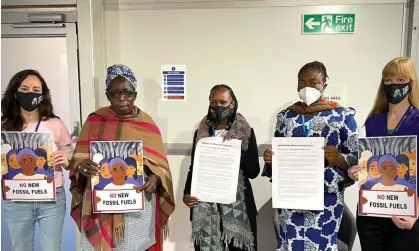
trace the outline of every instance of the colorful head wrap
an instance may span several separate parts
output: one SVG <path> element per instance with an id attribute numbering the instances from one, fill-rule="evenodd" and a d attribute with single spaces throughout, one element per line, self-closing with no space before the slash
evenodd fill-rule
<path id="1" fill-rule="evenodd" d="M 108 89 L 111 83 L 115 78 L 119 76 L 123 77 L 129 81 L 136 90 L 137 85 L 137 81 L 135 76 L 133 72 L 128 66 L 120 64 L 116 64 L 109 67 L 108 66 L 107 72 L 106 85 L 106 89 Z"/>

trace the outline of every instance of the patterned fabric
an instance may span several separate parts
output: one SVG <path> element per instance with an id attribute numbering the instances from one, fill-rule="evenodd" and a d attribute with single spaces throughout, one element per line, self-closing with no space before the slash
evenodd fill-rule
<path id="1" fill-rule="evenodd" d="M 133 72 L 128 66 L 120 64 L 116 64 L 109 67 L 108 66 L 107 72 L 106 85 L 106 89 L 108 88 L 112 81 L 114 79 L 119 76 L 121 76 L 128 80 L 133 86 L 135 90 L 137 85 L 137 81 L 135 76 Z"/>
<path id="2" fill-rule="evenodd" d="M 128 213 L 124 213 L 125 229 L 126 233 L 125 237 L 112 251 L 142 251 L 146 250 L 153 245 L 156 241 L 155 231 L 156 217 L 155 211 L 156 205 L 156 194 L 146 194 L 145 199 L 145 207 L 143 211 Z M 86 233 L 82 229 L 81 238 L 81 251 L 94 251 L 94 248 L 87 237 Z M 82 210 L 87 210 L 84 206 Z M 85 192 L 85 198 L 88 193 Z M 138 231 L 139 228 L 143 231 Z"/>
<path id="3" fill-rule="evenodd" d="M 223 204 L 200 202 L 197 206 L 193 208 L 192 221 L 192 238 L 195 244 L 203 251 L 219 251 L 224 250 L 224 246 L 232 243 L 234 247 L 241 248 L 251 251 L 255 250 L 254 243 L 254 239 L 246 209 L 244 192 L 245 188 L 243 171 L 240 169 L 237 192 L 236 202 L 229 204 Z M 235 135 L 237 139 L 242 140 L 242 151 L 247 151 L 249 140 L 251 133 L 251 127 L 241 114 L 237 114 L 230 131 Z M 206 117 L 201 122 L 198 129 L 196 143 L 201 139 L 206 137 L 210 137 L 209 130 Z"/>
<path id="4" fill-rule="evenodd" d="M 324 185 L 325 189 L 324 200 L 324 211 L 314 211 L 281 209 L 276 211 L 275 218 L 275 224 L 278 240 L 277 251 L 297 250 L 302 251 L 328 251 L 337 250 L 337 236 L 344 209 L 343 202 L 344 188 L 349 179 L 346 172 L 334 166 L 326 166 L 324 172 Z M 314 123 L 313 129 L 309 136 L 312 137 L 324 137 L 327 145 L 336 147 L 341 155 L 345 158 L 349 166 L 354 166 L 357 162 L 357 153 L 358 149 L 357 140 L 358 135 L 357 130 L 357 125 L 354 117 L 355 111 L 350 108 L 338 108 L 327 111 L 323 111 L 321 115 Z M 305 137 L 305 131 L 303 127 L 301 116 L 293 111 L 285 110 L 278 113 L 275 137 Z M 306 117 L 306 125 L 313 119 Z"/>
<path id="5" fill-rule="evenodd" d="M 340 106 L 338 103 L 331 101 L 327 101 L 323 98 L 322 98 L 318 101 L 317 101 L 309 106 L 306 104 L 300 101 L 295 103 L 291 106 L 286 109 L 297 113 L 298 114 L 302 114 L 314 116 L 318 114 L 317 113 L 325 111 L 331 111 L 329 110 L 340 108 Z"/>
<path id="6" fill-rule="evenodd" d="M 98 250 L 106 251 L 110 250 L 120 242 L 124 237 L 124 214 L 93 214 L 92 203 L 92 195 L 91 188 L 87 190 L 86 198 L 83 198 L 83 192 L 90 187 L 90 181 L 79 175 L 78 167 L 83 160 L 89 158 L 89 151 L 90 141 L 96 141 L 100 140 L 107 141 L 117 140 L 121 141 L 128 140 L 143 140 L 144 146 L 144 165 L 151 169 L 154 174 L 160 177 L 162 184 L 159 188 L 159 224 L 165 236 L 167 235 L 167 220 L 174 210 L 174 201 L 172 180 L 160 132 L 151 117 L 137 108 L 133 114 L 125 116 L 118 116 L 110 107 L 105 107 L 100 109 L 88 117 L 81 131 L 73 157 L 69 166 L 71 183 L 70 191 L 72 192 L 72 210 L 71 214 L 80 230 L 83 229 L 93 246 Z M 86 208 L 82 213 L 81 207 Z"/>

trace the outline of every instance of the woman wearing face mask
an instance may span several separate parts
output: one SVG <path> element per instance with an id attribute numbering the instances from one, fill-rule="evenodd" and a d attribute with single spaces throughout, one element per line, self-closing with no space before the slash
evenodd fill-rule
<path id="1" fill-rule="evenodd" d="M 231 88 L 226 85 L 217 85 L 211 89 L 209 98 L 210 102 L 208 113 L 202 120 L 194 135 L 191 163 L 185 186 L 183 202 L 191 209 L 192 233 L 192 237 L 196 251 L 205 250 L 224 250 L 225 243 L 230 251 L 253 251 L 257 250 L 256 220 L 257 211 L 251 185 L 249 179 L 253 179 L 257 177 L 260 171 L 257 144 L 255 134 L 252 128 L 241 114 L 237 113 L 238 102 Z M 239 179 L 237 190 L 237 201 L 231 204 L 217 204 L 213 203 L 199 202 L 197 198 L 190 196 L 194 157 L 196 143 L 201 139 L 207 137 L 223 137 L 225 140 L 236 139 L 242 140 Z M 220 212 L 233 212 L 234 209 L 235 214 L 223 214 Z M 211 242 L 204 241 L 206 237 L 211 237 Z M 210 230 L 207 226 L 211 226 Z"/>
<path id="2" fill-rule="evenodd" d="M 175 207 L 174 201 L 172 179 L 160 131 L 150 116 L 135 105 L 137 80 L 132 70 L 126 65 L 117 64 L 108 67 L 105 87 L 110 106 L 100 108 L 88 116 L 82 127 L 75 151 L 70 166 L 71 191 L 73 196 L 71 215 L 76 223 L 80 232 L 80 249 L 84 251 L 163 251 L 163 239 L 168 235 L 168 219 Z M 124 179 L 119 180 L 120 184 L 116 182 L 114 172 L 110 171 L 111 167 L 122 163 L 125 169 L 125 161 L 120 158 L 102 162 L 98 161 L 106 170 L 99 170 L 99 164 L 90 160 L 90 141 L 136 141 L 143 140 L 143 164 L 145 176 L 145 183 L 141 190 L 145 191 L 144 210 L 136 212 L 104 214 L 98 213 L 93 213 L 92 197 L 94 196 L 91 189 L 92 178 L 100 174 L 110 179 L 109 183 L 103 186 L 116 186 L 125 183 Z"/>
<path id="3" fill-rule="evenodd" d="M 373 107 L 365 123 L 366 137 L 404 136 L 413 135 L 419 136 L 419 86 L 416 71 L 413 62 L 408 58 L 395 58 L 386 65 L 382 72 L 382 78 Z M 382 218 L 363 216 L 357 216 L 357 227 L 362 249 L 364 251 L 403 250 L 419 250 L 419 224 L 416 219 L 405 217 Z M 349 174 L 352 179 L 357 180 L 359 172 L 359 166 L 354 166 L 349 170 Z"/>
<path id="4" fill-rule="evenodd" d="M 324 196 L 324 211 L 315 211 L 284 209 L 275 210 L 275 225 L 278 241 L 278 250 L 337 250 L 337 235 L 344 208 L 344 189 L 350 182 L 346 173 L 349 167 L 355 165 L 357 161 L 357 124 L 354 117 L 355 113 L 354 109 L 341 107 L 338 103 L 325 101 L 322 97 L 328 77 L 325 66 L 321 63 L 316 61 L 303 65 L 298 74 L 298 85 L 297 89 L 302 102 L 298 102 L 278 113 L 275 137 L 324 137 L 326 144 L 324 148 L 325 156 L 324 183 L 325 187 Z M 273 151 L 267 149 L 264 154 L 265 168 L 262 175 L 272 177 L 271 163 Z"/>
<path id="5" fill-rule="evenodd" d="M 34 239 L 35 223 L 39 223 L 41 245 L 43 250 L 48 251 L 54 251 L 61 250 L 61 246 L 62 232 L 66 208 L 65 192 L 63 187 L 64 179 L 62 172 L 62 168 L 67 169 L 73 150 L 69 133 L 64 124 L 59 118 L 54 115 L 50 96 L 50 92 L 45 81 L 37 71 L 33 70 L 24 70 L 15 74 L 10 81 L 1 102 L 2 116 L 2 131 L 45 132 L 53 132 L 55 142 L 52 163 L 55 168 L 56 202 L 17 202 L 3 201 L 6 222 L 12 243 L 13 251 L 27 251 L 34 250 Z"/>

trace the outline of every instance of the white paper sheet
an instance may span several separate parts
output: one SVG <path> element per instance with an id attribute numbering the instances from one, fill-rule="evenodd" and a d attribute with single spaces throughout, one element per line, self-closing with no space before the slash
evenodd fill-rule
<path id="1" fill-rule="evenodd" d="M 323 210 L 324 204 L 324 151 L 322 148 L 324 145 L 324 138 L 306 137 L 301 138 L 293 137 L 279 137 L 272 139 L 272 150 L 274 154 L 272 157 L 272 192 L 273 208 L 280 208 L 306 210 Z"/>
<path id="2" fill-rule="evenodd" d="M 237 189 L 241 155 L 241 140 L 231 140 L 223 142 L 223 139 L 219 137 L 202 138 L 196 145 L 193 166 L 193 172 L 191 188 L 191 196 L 197 197 L 200 201 L 224 204 L 229 204 L 235 202 Z"/>

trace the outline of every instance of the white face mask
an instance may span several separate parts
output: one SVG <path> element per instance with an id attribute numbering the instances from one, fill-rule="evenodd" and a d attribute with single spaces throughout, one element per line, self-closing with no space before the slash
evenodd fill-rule
<path id="1" fill-rule="evenodd" d="M 306 87 L 302 89 L 298 92 L 300 99 L 309 106 L 313 103 L 317 101 L 321 96 L 322 95 L 320 91 L 314 88 L 310 87 Z"/>

